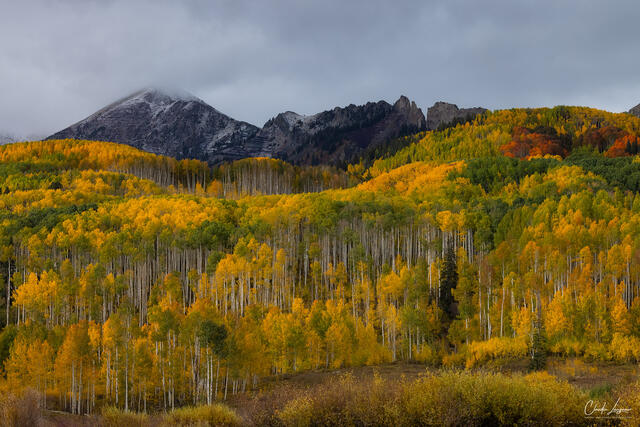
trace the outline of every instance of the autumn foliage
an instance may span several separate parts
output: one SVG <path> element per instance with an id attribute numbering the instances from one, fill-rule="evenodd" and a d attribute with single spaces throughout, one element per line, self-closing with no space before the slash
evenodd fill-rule
<path id="1" fill-rule="evenodd" d="M 559 137 L 553 128 L 532 130 L 522 127 L 514 127 L 512 140 L 508 143 L 500 147 L 501 152 L 506 156 L 510 157 L 521 158 L 542 157 L 546 155 L 556 155 L 564 157 L 567 153 L 566 141 Z"/>
<path id="2" fill-rule="evenodd" d="M 508 110 L 485 114 L 473 122 L 427 134 L 365 170 L 363 165 L 351 167 L 348 173 L 329 168 L 300 169 L 273 159 L 250 159 L 213 169 L 199 161 L 179 161 L 115 144 L 68 140 L 24 143 L 0 147 L 0 273 L 2 289 L 0 351 L 4 386 L 11 390 L 33 389 L 40 406 L 92 414 L 108 407 L 117 418 L 122 411 L 170 411 L 183 406 L 195 408 L 174 413 L 185 418 L 231 396 L 261 388 L 265 377 L 303 371 L 402 361 L 474 368 L 502 360 L 531 358 L 541 341 L 550 354 L 619 363 L 637 362 L 640 336 L 640 164 L 636 156 L 640 119 L 577 107 L 557 107 L 553 109 Z M 293 423 L 324 405 L 312 399 L 295 401 L 280 415 Z M 474 378 L 429 379 L 424 387 L 429 390 L 437 384 L 455 389 L 456 380 L 477 388 Z M 516 392 L 526 394 L 531 380 L 519 378 Z M 534 381 L 564 392 L 564 387 L 539 377 Z"/>

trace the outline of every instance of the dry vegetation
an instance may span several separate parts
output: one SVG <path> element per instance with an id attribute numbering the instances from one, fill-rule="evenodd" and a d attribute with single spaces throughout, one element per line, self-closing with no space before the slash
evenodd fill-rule
<path id="1" fill-rule="evenodd" d="M 3 391 L 0 395 L 0 426 L 36 426 L 41 421 L 42 417 L 39 407 L 40 398 L 39 394 L 32 390 L 27 390 L 20 394 L 7 393 Z"/>
<path id="2" fill-rule="evenodd" d="M 544 372 L 521 374 L 519 364 L 504 365 L 494 370 L 426 370 L 423 365 L 401 364 L 357 368 L 333 372 L 309 372 L 265 383 L 266 389 L 253 395 L 243 394 L 235 396 L 226 404 L 180 408 L 166 413 L 149 414 L 128 412 L 112 407 L 102 408 L 100 416 L 73 416 L 39 410 L 40 400 L 35 392 L 27 392 L 20 396 L 4 394 L 0 401 L 1 426 L 49 425 L 156 426 L 256 425 L 264 426 L 365 425 L 387 425 L 392 426 L 417 425 L 593 425 L 594 420 L 583 416 L 585 403 L 590 399 L 612 403 L 621 396 L 620 406 L 631 408 L 633 417 L 625 420 L 609 420 L 612 424 L 639 425 L 636 417 L 640 412 L 640 385 L 635 366 L 590 365 L 575 359 L 566 361 L 551 360 L 549 369 L 554 375 Z"/>

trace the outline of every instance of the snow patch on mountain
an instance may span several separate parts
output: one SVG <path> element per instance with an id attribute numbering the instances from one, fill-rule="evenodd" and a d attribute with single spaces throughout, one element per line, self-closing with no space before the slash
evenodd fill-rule
<path id="1" fill-rule="evenodd" d="M 21 139 L 14 135 L 6 132 L 0 132 L 0 145 L 1 145 L 12 143 L 17 142 Z"/>
<path id="2" fill-rule="evenodd" d="M 73 138 L 123 143 L 154 153 L 180 158 L 194 158 L 204 160 L 213 164 L 248 157 L 275 157 L 298 164 L 336 164 L 355 160 L 367 150 L 379 147 L 397 137 L 426 129 L 425 116 L 415 103 L 402 96 L 392 105 L 384 101 L 336 108 L 312 115 L 303 115 L 290 111 L 279 114 L 265 123 L 262 129 L 245 122 L 238 121 L 224 114 L 187 92 L 154 88 L 148 88 L 136 92 L 105 107 L 77 123 L 49 137 L 48 139 Z"/>
<path id="3" fill-rule="evenodd" d="M 153 153 L 167 155 L 178 158 L 195 158 L 215 162 L 227 160 L 233 160 L 251 155 L 245 148 L 244 144 L 256 134 L 259 128 L 247 123 L 234 120 L 187 92 L 182 91 L 148 88 L 132 94 L 107 106 L 79 122 L 47 138 L 72 138 L 110 141 L 124 143 Z"/>

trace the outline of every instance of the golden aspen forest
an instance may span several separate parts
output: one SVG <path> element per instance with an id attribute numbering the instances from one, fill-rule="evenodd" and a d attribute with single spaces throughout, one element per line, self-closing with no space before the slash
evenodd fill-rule
<path id="1" fill-rule="evenodd" d="M 376 158 L 364 158 L 345 167 L 296 166 L 272 158 L 251 158 L 212 167 L 198 160 L 176 160 L 110 142 L 55 140 L 0 145 L 0 390 L 5 396 L 29 394 L 43 410 L 100 416 L 105 425 L 144 425 L 155 416 L 168 423 L 188 425 L 199 415 L 214 425 L 431 425 L 439 419 L 452 426 L 536 423 L 590 425 L 582 410 L 592 393 L 552 374 L 550 367 L 567 359 L 588 371 L 601 366 L 632 370 L 620 404 L 640 414 L 640 388 L 637 368 L 640 358 L 640 118 L 588 108 L 559 106 L 554 108 L 499 110 L 482 114 L 469 122 L 395 140 L 397 150 Z M 280 396 L 280 406 L 257 410 L 260 395 L 280 379 L 336 370 L 347 373 L 337 380 Z M 348 371 L 388 365 L 417 367 L 425 373 L 405 381 L 370 375 L 360 380 Z M 517 373 L 499 368 L 520 363 Z M 253 410 L 239 407 L 253 398 Z"/>

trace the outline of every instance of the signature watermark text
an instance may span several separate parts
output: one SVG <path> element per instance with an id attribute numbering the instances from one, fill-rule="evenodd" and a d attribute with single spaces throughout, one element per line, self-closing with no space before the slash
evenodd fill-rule
<path id="1" fill-rule="evenodd" d="M 619 397 L 616 402 L 610 407 L 606 401 L 601 402 L 592 400 L 587 401 L 584 408 L 584 413 L 585 417 L 594 418 L 613 418 L 622 419 L 631 418 L 631 408 L 624 407 Z"/>

